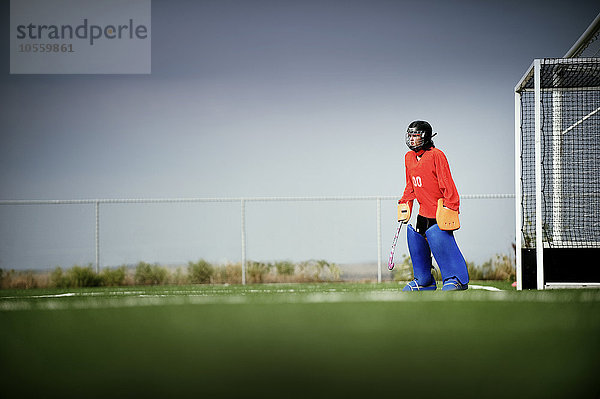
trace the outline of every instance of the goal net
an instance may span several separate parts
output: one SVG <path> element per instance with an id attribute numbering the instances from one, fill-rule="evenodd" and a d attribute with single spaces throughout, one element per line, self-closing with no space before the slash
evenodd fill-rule
<path id="1" fill-rule="evenodd" d="M 517 289 L 586 286 L 600 286 L 600 269 L 596 266 L 600 257 L 600 13 L 562 59 L 536 59 L 515 88 L 515 141 L 516 241 Z"/>
<path id="2" fill-rule="evenodd" d="M 600 282 L 600 274 L 596 265 L 600 249 L 600 58 L 536 59 L 515 89 L 515 107 L 517 218 L 518 269 L 520 288 L 546 288 L 553 284 Z"/>

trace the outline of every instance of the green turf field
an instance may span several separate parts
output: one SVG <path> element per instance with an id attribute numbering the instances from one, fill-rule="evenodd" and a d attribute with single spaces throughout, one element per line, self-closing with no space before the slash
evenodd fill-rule
<path id="1" fill-rule="evenodd" d="M 231 286 L 143 287 L 10 291 L 0 291 L 0 355 L 3 397 L 115 398 L 248 397 L 313 398 L 318 397 L 501 397 L 505 398 L 600 397 L 597 369 L 600 358 L 600 290 L 517 292 L 507 284 L 495 285 L 504 291 L 474 289 L 464 292 L 441 292 L 401 293 L 399 284 L 336 284 L 294 284 Z"/>

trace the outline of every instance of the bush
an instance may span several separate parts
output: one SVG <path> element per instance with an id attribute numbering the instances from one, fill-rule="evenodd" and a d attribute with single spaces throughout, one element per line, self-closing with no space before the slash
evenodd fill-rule
<path id="1" fill-rule="evenodd" d="M 102 271 L 100 275 L 102 281 L 102 285 L 107 286 L 120 286 L 125 285 L 126 270 L 126 266 L 122 266 L 115 269 L 111 269 L 107 268 Z"/>
<path id="2" fill-rule="evenodd" d="M 275 266 L 278 275 L 283 276 L 291 276 L 294 274 L 295 270 L 295 266 L 292 262 L 288 261 L 282 261 L 278 262 L 275 262 L 274 266 Z"/>
<path id="3" fill-rule="evenodd" d="M 189 284 L 189 279 L 188 275 L 183 272 L 181 267 L 177 267 L 175 271 L 170 277 L 170 284 L 179 285 L 185 285 Z"/>
<path id="4" fill-rule="evenodd" d="M 96 273 L 91 265 L 84 267 L 76 265 L 65 271 L 60 267 L 56 267 L 50 274 L 50 286 L 58 288 L 85 287 L 108 286 L 116 286 L 125 284 L 126 270 L 125 265 L 116 269 L 105 269 L 99 274 Z"/>
<path id="5" fill-rule="evenodd" d="M 61 267 L 56 267 L 52 272 L 50 278 L 50 282 L 53 287 L 60 288 L 65 288 L 69 286 L 69 281 L 67 277 L 63 271 Z"/>
<path id="6" fill-rule="evenodd" d="M 95 272 L 91 264 L 85 267 L 76 265 L 69 269 L 65 272 L 61 267 L 57 267 L 50 273 L 50 285 L 57 288 L 86 287 L 94 287 L 102 285 L 103 281 L 102 277 Z"/>
<path id="7" fill-rule="evenodd" d="M 39 286 L 38 281 L 36 277 L 32 271 L 16 271 L 13 269 L 7 271 L 3 269 L 0 269 L 0 288 L 17 289 L 25 289 L 36 288 Z"/>
<path id="8" fill-rule="evenodd" d="M 157 265 L 151 265 L 145 262 L 139 262 L 135 270 L 134 280 L 136 284 L 141 285 L 161 285 L 167 283 L 168 274 L 167 270 Z"/>
<path id="9" fill-rule="evenodd" d="M 215 271 L 213 277 L 214 283 L 223 284 L 241 284 L 242 278 L 242 270 L 241 263 L 233 263 L 229 264 L 215 268 Z"/>
<path id="10" fill-rule="evenodd" d="M 393 277 L 394 281 L 409 281 L 413 279 L 413 270 L 412 261 L 410 257 L 404 254 L 403 254 L 399 261 L 396 259 L 395 264 L 393 271 Z"/>
<path id="11" fill-rule="evenodd" d="M 470 280 L 492 280 L 515 281 L 516 277 L 516 268 L 514 258 L 508 255 L 496 255 L 481 265 L 477 265 L 473 262 L 466 262 Z M 410 281 L 413 277 L 413 271 L 411 258 L 403 254 L 401 260 L 396 263 L 393 273 L 394 277 L 394 281 Z M 432 272 L 434 277 L 437 281 L 441 281 L 441 275 L 435 264 Z"/>
<path id="12" fill-rule="evenodd" d="M 265 277 L 270 271 L 273 265 L 269 263 L 249 261 L 247 263 L 247 273 L 248 279 L 250 283 L 262 283 Z"/>
<path id="13" fill-rule="evenodd" d="M 191 284 L 240 284 L 242 280 L 242 268 L 240 262 L 214 266 L 202 259 L 196 262 L 188 262 L 187 273 L 181 266 L 172 272 L 163 267 L 142 262 L 138 263 L 133 274 L 129 272 L 126 266 L 115 268 L 105 268 L 100 274 L 96 274 L 91 264 L 84 266 L 75 265 L 70 269 L 56 268 L 50 272 L 20 271 L 0 269 L 0 289 L 24 289 L 40 287 L 53 287 L 60 288 L 135 285 L 154 285 L 173 284 L 178 285 Z M 247 283 L 333 281 L 340 281 L 340 269 L 336 264 L 321 260 L 310 260 L 296 264 L 290 261 L 281 261 L 272 263 L 251 261 L 247 261 Z M 480 265 L 467 261 L 467 267 L 471 280 L 490 280 L 515 281 L 516 277 L 515 257 L 510 255 L 496 255 Z M 410 281 L 413 277 L 412 263 L 409 256 L 403 255 L 397 260 L 393 273 L 394 281 Z M 442 278 L 437 268 L 432 271 L 438 282 Z"/>
<path id="14" fill-rule="evenodd" d="M 471 262 L 467 262 L 470 279 L 475 280 L 492 280 L 515 281 L 516 277 L 516 267 L 514 258 L 508 255 L 497 255 L 485 262 L 480 267 Z"/>
<path id="15" fill-rule="evenodd" d="M 324 260 L 309 260 L 311 261 L 301 262 L 298 266 L 299 272 L 302 278 L 309 281 L 337 281 L 340 277 L 340 271 L 338 266 L 333 263 L 330 263 Z"/>
<path id="16" fill-rule="evenodd" d="M 195 284 L 206 284 L 211 283 L 214 272 L 214 269 L 211 264 L 202 259 L 196 262 L 188 262 L 188 274 L 190 283 Z"/>
<path id="17" fill-rule="evenodd" d="M 85 267 L 76 265 L 71 268 L 68 272 L 67 276 L 68 282 L 68 286 L 73 287 L 93 287 L 100 286 L 102 282 L 101 278 L 93 269 L 91 264 Z"/>

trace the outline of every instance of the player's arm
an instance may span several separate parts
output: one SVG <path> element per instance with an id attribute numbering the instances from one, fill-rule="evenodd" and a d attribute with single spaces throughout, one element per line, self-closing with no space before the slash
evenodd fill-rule
<path id="1" fill-rule="evenodd" d="M 398 202 L 398 222 L 408 223 L 410 218 L 414 199 L 416 198 L 413 185 L 412 180 L 409 175 L 407 167 L 406 170 L 406 186 L 403 194 L 401 198 Z"/>
<path id="2" fill-rule="evenodd" d="M 441 230 L 452 231 L 460 228 L 459 213 L 460 198 L 451 174 L 448 162 L 444 154 L 440 152 L 439 156 L 436 160 L 436 171 L 438 178 L 438 183 L 443 197 L 438 200 L 436 214 L 436 218 L 438 225 Z"/>
<path id="3" fill-rule="evenodd" d="M 443 202 L 444 207 L 454 211 L 459 212 L 460 200 L 459 194 L 452 177 L 448 161 L 444 154 L 440 150 L 437 154 L 435 161 L 435 165 L 439 188 L 442 194 Z"/>

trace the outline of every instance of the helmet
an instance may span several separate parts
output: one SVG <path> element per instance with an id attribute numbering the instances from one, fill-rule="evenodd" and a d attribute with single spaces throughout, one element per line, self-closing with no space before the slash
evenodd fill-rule
<path id="1" fill-rule="evenodd" d="M 406 135 L 406 143 L 409 148 L 414 151 L 418 151 L 422 149 L 426 150 L 434 146 L 432 139 L 434 135 L 432 132 L 432 126 L 427 122 L 418 120 L 411 123 L 408 127 Z"/>

